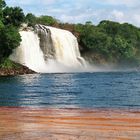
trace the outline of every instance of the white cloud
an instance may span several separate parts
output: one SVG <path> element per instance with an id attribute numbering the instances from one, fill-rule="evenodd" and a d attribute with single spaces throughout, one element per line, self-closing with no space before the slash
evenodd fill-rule
<path id="1" fill-rule="evenodd" d="M 32 3 L 34 1 L 32 0 L 21 0 L 23 1 L 15 0 L 7 0 L 6 2 L 11 5 L 17 6 L 18 5 L 28 5 Z"/>
<path id="2" fill-rule="evenodd" d="M 122 5 L 130 7 L 134 7 L 140 5 L 140 0 L 99 0 L 100 2 L 113 5 Z"/>
<path id="3" fill-rule="evenodd" d="M 35 4 L 36 5 L 41 4 L 39 5 L 43 5 L 46 4 L 44 5 L 51 4 L 52 4 L 56 2 L 58 0 L 36 0 L 38 1 L 32 0 L 7 0 L 6 2 L 11 5 L 34 5 Z"/>
<path id="4" fill-rule="evenodd" d="M 140 26 L 140 0 L 6 0 L 7 4 L 11 6 L 21 6 L 24 10 L 26 13 L 31 12 L 34 14 L 39 15 L 49 15 L 54 17 L 64 22 L 78 23 L 81 22 L 83 23 L 87 21 L 91 21 L 96 24 L 102 20 L 112 20 L 117 21 L 122 23 L 124 22 L 128 22 L 138 26 Z"/>
<path id="5" fill-rule="evenodd" d="M 73 23 L 71 22 L 78 23 L 83 23 L 87 21 L 92 21 L 93 17 L 97 16 L 96 15 L 96 13 L 95 13 L 83 12 L 85 13 L 78 14 L 74 15 L 76 14 L 72 15 L 66 15 L 64 14 L 60 16 L 60 20 L 66 22 L 68 22 Z"/>
<path id="6" fill-rule="evenodd" d="M 124 13 L 122 11 L 114 10 L 113 10 L 110 15 L 111 15 L 111 17 L 114 21 L 114 19 L 120 22 L 123 22 L 124 18 Z"/>

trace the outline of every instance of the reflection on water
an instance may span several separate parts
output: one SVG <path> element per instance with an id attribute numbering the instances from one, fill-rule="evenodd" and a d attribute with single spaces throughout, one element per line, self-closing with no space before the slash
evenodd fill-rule
<path id="1" fill-rule="evenodd" d="M 72 94 L 66 93 L 70 90 L 69 88 L 76 86 L 76 82 L 74 78 L 73 77 L 74 74 L 62 74 L 60 75 L 48 75 L 44 78 L 41 77 L 41 75 L 34 75 L 30 77 L 27 75 L 21 79 L 21 82 L 23 82 L 25 86 L 24 87 L 24 91 L 26 91 L 23 96 L 23 94 L 19 94 L 21 101 L 20 99 L 19 104 L 32 104 L 36 106 L 40 106 L 40 104 L 43 106 L 47 105 L 52 107 L 56 107 L 56 105 L 59 105 L 59 107 L 61 106 L 61 102 L 63 102 L 63 104 L 67 105 L 68 101 L 76 98 L 76 94 Z M 70 108 L 74 108 L 79 107 L 72 104 L 73 105 L 69 105 Z M 40 79 L 42 80 L 44 81 L 40 81 Z M 63 105 L 62 107 L 64 107 Z"/>
<path id="2" fill-rule="evenodd" d="M 17 80 L 22 83 L 26 85 L 31 86 L 39 82 L 40 81 L 38 81 L 41 75 L 39 74 L 34 74 L 30 75 L 24 75 L 18 76 Z"/>
<path id="3" fill-rule="evenodd" d="M 111 107 L 120 108 L 140 108 L 140 73 L 132 72 L 123 72 L 115 73 L 108 72 L 110 73 L 86 73 L 64 74 L 39 74 L 27 75 L 11 77 L 0 77 L 0 106 L 26 106 L 45 107 L 70 108 L 96 108 L 94 107 L 105 108 Z"/>
<path id="4" fill-rule="evenodd" d="M 15 77 L 7 77 L 3 79 L 8 82 L 6 83 L 13 89 L 11 89 L 3 87 L 7 85 L 3 84 L 3 80 L 1 78 L 1 84 L 0 86 L 5 88 L 1 88 L 0 92 L 2 93 L 3 92 L 0 97 L 1 97 L 1 101 L 0 104 L 3 105 L 7 104 L 11 106 L 29 106 L 27 105 L 34 106 L 44 106 L 46 105 L 54 107 L 57 105 L 61 106 L 61 102 L 67 106 L 69 100 L 76 98 L 76 94 L 70 94 L 71 92 L 71 88 L 75 87 L 76 86 L 76 82 L 74 78 L 73 77 L 74 74 L 64 74 L 59 75 L 55 74 L 51 75 L 52 74 L 47 75 L 43 75 L 36 74 L 32 75 L 27 75 Z M 72 104 L 68 106 L 74 108 L 79 107 Z M 11 81 L 12 78 L 12 83 Z"/>
<path id="5" fill-rule="evenodd" d="M 59 107 L 63 107 L 64 106 L 60 104 L 63 102 L 67 107 L 67 104 L 69 104 L 69 109 L 70 108 L 76 108 L 79 106 L 74 104 L 70 104 L 69 103 L 69 101 L 77 98 L 76 94 L 72 94 L 71 95 L 72 91 L 71 89 L 77 85 L 76 80 L 75 82 L 75 78 L 73 78 L 74 74 L 65 74 L 63 75 L 62 75 L 55 77 L 52 78 L 52 84 L 50 88 L 49 89 L 51 96 L 52 97 L 51 100 L 57 104 L 58 103 L 59 103 Z"/>

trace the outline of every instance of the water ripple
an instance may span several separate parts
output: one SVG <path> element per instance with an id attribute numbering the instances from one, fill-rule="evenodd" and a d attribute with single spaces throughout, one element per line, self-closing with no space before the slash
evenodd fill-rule
<path id="1" fill-rule="evenodd" d="M 11 77 L 13 76 L 5 77 L 0 77 L 0 106 L 35 106 L 64 107 L 69 108 L 73 106 L 78 107 L 86 107 L 90 108 L 99 107 L 103 107 L 126 108 L 140 108 L 140 77 L 140 73 L 136 72 L 108 72 L 100 73 L 87 73 L 53 74 L 40 74 L 26 75 Z"/>

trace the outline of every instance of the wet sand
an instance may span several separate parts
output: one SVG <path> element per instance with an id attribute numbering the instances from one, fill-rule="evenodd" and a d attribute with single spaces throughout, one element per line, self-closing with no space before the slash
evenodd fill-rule
<path id="1" fill-rule="evenodd" d="M 20 108 L 4 107 L 0 107 L 0 140 L 140 140 L 140 110 L 106 109 L 59 109 L 37 108 Z"/>

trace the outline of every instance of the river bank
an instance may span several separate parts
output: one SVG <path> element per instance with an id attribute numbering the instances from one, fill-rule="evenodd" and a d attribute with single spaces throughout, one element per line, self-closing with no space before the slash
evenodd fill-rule
<path id="1" fill-rule="evenodd" d="M 14 67 L 4 68 L 0 67 L 0 76 L 10 76 L 17 75 L 30 74 L 37 73 L 35 72 L 34 71 L 29 69 L 28 67 L 15 63 L 15 66 Z"/>
<path id="2" fill-rule="evenodd" d="M 140 137 L 140 110 L 136 110 L 114 109 L 67 109 L 33 108 L 26 108 L 17 107 L 19 108 L 9 107 L 0 107 L 0 139 L 3 140 L 28 140 L 26 139 L 33 140 L 86 140 L 131 140 L 138 140 Z"/>

